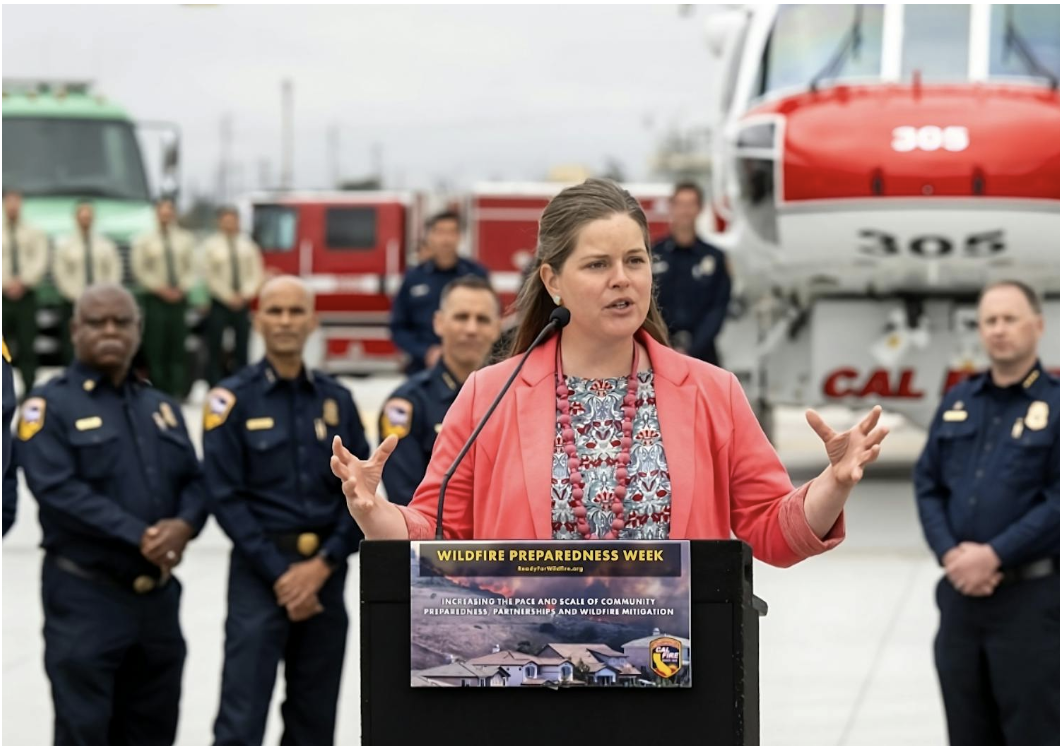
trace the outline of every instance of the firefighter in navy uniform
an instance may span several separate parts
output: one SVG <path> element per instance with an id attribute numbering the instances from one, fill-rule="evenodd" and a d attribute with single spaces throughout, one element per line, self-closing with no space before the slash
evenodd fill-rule
<path id="1" fill-rule="evenodd" d="M 477 262 L 458 256 L 460 237 L 460 218 L 455 212 L 443 212 L 432 217 L 426 224 L 425 260 L 407 272 L 393 303 L 390 324 L 391 334 L 395 344 L 408 355 L 409 359 L 405 372 L 410 375 L 434 366 L 441 353 L 440 341 L 433 328 L 434 311 L 438 310 L 442 289 L 453 280 L 466 275 L 488 276 L 486 269 Z"/>
<path id="2" fill-rule="evenodd" d="M 282 707 L 285 729 L 283 743 L 325 745 L 333 742 L 338 694 L 349 622 L 343 598 L 348 556 L 356 550 L 363 535 L 349 514 L 329 465 L 332 439 L 338 434 L 366 459 L 369 452 L 358 411 L 348 390 L 332 378 L 304 367 L 302 354 L 306 340 L 316 325 L 313 297 L 299 278 L 283 276 L 267 281 L 261 290 L 255 323 L 265 342 L 266 359 L 241 371 L 210 391 L 204 415 L 205 472 L 215 516 L 234 544 L 230 565 L 225 651 L 221 698 L 214 729 L 215 745 L 261 744 L 279 662 L 284 661 L 286 700 Z"/>
<path id="3" fill-rule="evenodd" d="M 659 307 L 668 328 L 671 342 L 676 350 L 718 366 L 722 364 L 715 344 L 726 316 L 731 294 L 731 277 L 724 252 L 700 239 L 695 232 L 695 222 L 702 209 L 703 194 L 699 186 L 690 182 L 676 184 L 670 203 L 671 213 L 671 234 L 653 247 L 653 273 Z"/>
<path id="4" fill-rule="evenodd" d="M 5 537 L 14 523 L 17 507 L 17 484 L 16 467 L 13 460 L 12 437 L 11 428 L 17 406 L 10 355 L 4 339 L 3 344 L 3 459 L 2 532 Z"/>
<path id="5" fill-rule="evenodd" d="M 175 738 L 186 649 L 179 622 L 180 585 L 171 572 L 181 560 L 187 542 L 201 529 L 208 512 L 200 465 L 176 402 L 130 376 L 130 364 L 140 339 L 140 312 L 131 294 L 114 284 L 88 287 L 76 302 L 71 330 L 77 360 L 60 375 L 33 391 L 23 404 L 18 429 L 17 457 L 38 504 L 45 554 L 42 583 L 46 672 L 50 678 L 55 711 L 54 736 L 55 744 L 172 744 Z"/>
<path id="6" fill-rule="evenodd" d="M 1060 381 L 1043 369 L 1036 356 L 1043 328 L 1040 303 L 1032 290 L 1020 283 L 1006 281 L 989 286 L 981 295 L 978 313 L 981 339 L 991 362 L 989 371 L 958 384 L 943 399 L 915 471 L 916 500 L 927 541 L 946 572 L 936 592 L 941 619 L 934 650 L 952 746 L 1057 746 L 1060 742 Z"/>
<path id="7" fill-rule="evenodd" d="M 400 439 L 384 468 L 382 479 L 390 502 L 407 505 L 425 474 L 442 421 L 466 378 L 483 365 L 500 334 L 500 308 L 499 299 L 486 280 L 476 275 L 468 275 L 452 281 L 442 290 L 439 310 L 434 313 L 433 328 L 441 341 L 441 359 L 430 369 L 416 374 L 394 391 L 384 405 L 380 418 L 380 441 L 394 433 Z"/>

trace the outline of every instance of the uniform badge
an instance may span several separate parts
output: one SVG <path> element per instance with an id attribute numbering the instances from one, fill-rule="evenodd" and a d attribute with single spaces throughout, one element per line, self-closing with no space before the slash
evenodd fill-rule
<path id="1" fill-rule="evenodd" d="M 713 275 L 716 269 L 716 258 L 708 255 L 702 259 L 693 273 L 696 278 Z"/>
<path id="2" fill-rule="evenodd" d="M 235 395 L 229 390 L 217 387 L 209 391 L 204 409 L 204 416 L 203 423 L 205 431 L 209 431 L 223 424 L 227 418 L 236 401 Z"/>
<path id="3" fill-rule="evenodd" d="M 661 637 L 653 640 L 649 643 L 649 657 L 652 671 L 664 679 L 669 679 L 676 675 L 682 667 L 682 646 L 680 641 L 671 637 Z"/>
<path id="4" fill-rule="evenodd" d="M 46 401 L 38 396 L 25 401 L 22 407 L 18 428 L 18 436 L 21 441 L 28 441 L 42 429 L 45 421 Z"/>
<path id="5" fill-rule="evenodd" d="M 75 428 L 79 431 L 85 431 L 99 429 L 103 424 L 101 417 L 97 416 L 90 417 L 82 418 L 75 421 Z"/>
<path id="6" fill-rule="evenodd" d="M 430 286 L 426 283 L 422 283 L 411 287 L 409 292 L 411 297 L 420 297 L 424 296 L 428 294 L 430 290 Z"/>
<path id="7" fill-rule="evenodd" d="M 274 426 L 274 420 L 270 417 L 260 417 L 248 419 L 245 424 L 247 431 L 256 431 L 272 429 Z"/>
<path id="8" fill-rule="evenodd" d="M 393 398 L 385 403 L 381 420 L 381 435 L 384 439 L 392 434 L 401 439 L 408 435 L 410 431 L 413 408 L 412 403 L 405 399 Z"/>
<path id="9" fill-rule="evenodd" d="M 323 404 L 323 419 L 326 424 L 331 427 L 335 427 L 339 425 L 339 409 L 337 400 L 328 397 Z"/>
<path id="10" fill-rule="evenodd" d="M 314 421 L 315 434 L 319 441 L 324 441 L 327 434 L 325 425 L 322 419 L 316 418 Z"/>
<path id="11" fill-rule="evenodd" d="M 168 426 L 172 428 L 178 428 L 178 421 L 172 408 L 168 402 L 162 402 L 159 409 L 161 417 Z"/>
<path id="12" fill-rule="evenodd" d="M 959 400 L 953 404 L 950 410 L 945 411 L 943 414 L 943 421 L 948 422 L 962 422 L 968 419 L 968 412 L 964 408 L 964 402 Z"/>
<path id="13" fill-rule="evenodd" d="M 1028 429 L 1037 431 L 1045 428 L 1048 424 L 1049 412 L 1049 408 L 1047 403 L 1043 401 L 1035 401 L 1030 405 L 1024 420 L 1024 424 Z"/>

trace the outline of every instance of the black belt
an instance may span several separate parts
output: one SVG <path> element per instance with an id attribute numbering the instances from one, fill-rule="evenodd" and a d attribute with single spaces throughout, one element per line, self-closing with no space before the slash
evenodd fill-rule
<path id="1" fill-rule="evenodd" d="M 168 582 L 170 578 L 168 573 L 158 578 L 148 575 L 140 575 L 131 581 L 121 581 L 109 575 L 85 568 L 70 559 L 60 555 L 49 553 L 46 557 L 53 562 L 57 568 L 76 577 L 128 591 L 130 590 L 139 595 L 143 595 L 164 587 Z"/>
<path id="2" fill-rule="evenodd" d="M 313 557 L 318 553 L 324 542 L 333 531 L 329 529 L 317 529 L 298 532 L 271 534 L 270 537 L 281 551 L 292 553 L 297 553 L 304 557 Z"/>
<path id="3" fill-rule="evenodd" d="M 1048 557 L 1036 561 L 1002 571 L 1003 576 L 1001 584 L 1006 585 L 1022 581 L 1044 578 L 1060 573 L 1060 557 Z"/>

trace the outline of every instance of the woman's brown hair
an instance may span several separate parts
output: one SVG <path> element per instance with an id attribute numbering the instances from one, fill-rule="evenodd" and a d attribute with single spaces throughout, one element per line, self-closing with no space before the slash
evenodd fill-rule
<path id="1" fill-rule="evenodd" d="M 576 246 L 581 230 L 595 220 L 606 219 L 616 214 L 624 214 L 634 220 L 640 228 L 649 254 L 651 245 L 647 220 L 644 211 L 632 195 L 613 181 L 591 178 L 580 184 L 566 188 L 553 198 L 546 207 L 539 221 L 538 239 L 534 261 L 518 295 L 514 306 L 520 320 L 509 351 L 509 357 L 525 351 L 547 323 L 555 305 L 540 277 L 540 267 L 547 263 L 558 274 Z M 661 344 L 668 345 L 668 334 L 657 305 L 653 291 L 648 312 L 642 328 Z"/>

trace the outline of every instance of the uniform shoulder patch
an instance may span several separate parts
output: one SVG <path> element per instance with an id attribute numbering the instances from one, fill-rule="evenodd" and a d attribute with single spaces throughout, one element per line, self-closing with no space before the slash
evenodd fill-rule
<path id="1" fill-rule="evenodd" d="M 204 408 L 203 425 L 205 431 L 209 431 L 225 423 L 236 401 L 235 395 L 228 389 L 216 387 L 209 391 Z"/>
<path id="2" fill-rule="evenodd" d="M 43 398 L 34 397 L 28 399 L 23 403 L 18 424 L 18 438 L 23 441 L 28 441 L 33 437 L 43 428 L 45 420 L 46 402 Z"/>
<path id="3" fill-rule="evenodd" d="M 385 439 L 392 434 L 401 439 L 408 435 L 411 428 L 413 409 L 413 405 L 409 400 L 395 397 L 390 399 L 384 404 L 380 424 L 381 439 Z"/>

